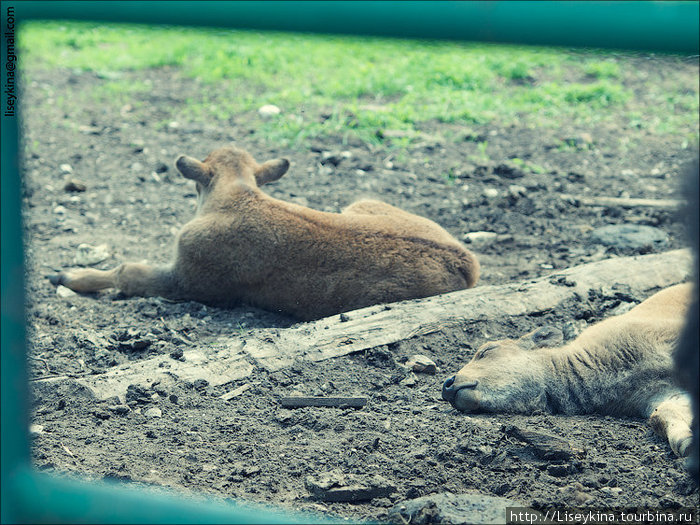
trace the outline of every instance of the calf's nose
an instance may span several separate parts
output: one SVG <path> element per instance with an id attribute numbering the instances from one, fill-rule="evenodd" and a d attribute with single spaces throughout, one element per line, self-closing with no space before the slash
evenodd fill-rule
<path id="1" fill-rule="evenodd" d="M 451 403 L 452 403 L 454 399 L 456 394 L 456 390 L 454 389 L 454 385 L 455 375 L 445 380 L 442 387 L 442 399 Z"/>

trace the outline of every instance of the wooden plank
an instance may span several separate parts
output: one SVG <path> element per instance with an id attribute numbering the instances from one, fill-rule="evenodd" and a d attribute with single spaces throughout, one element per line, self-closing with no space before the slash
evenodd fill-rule
<path id="1" fill-rule="evenodd" d="M 656 254 L 612 258 L 557 271 L 538 279 L 495 286 L 482 286 L 424 299 L 368 307 L 343 314 L 343 322 L 338 315 L 286 329 L 266 329 L 252 332 L 243 338 L 230 341 L 233 346 L 242 346 L 244 352 L 257 364 L 272 372 L 288 366 L 298 360 L 319 361 L 348 354 L 426 334 L 453 324 L 545 312 L 576 296 L 587 297 L 590 289 L 622 287 L 634 294 L 645 295 L 654 290 L 682 282 L 690 277 L 691 251 L 683 249 Z"/>
<path id="2" fill-rule="evenodd" d="M 39 379 L 35 382 L 51 382 L 63 380 L 72 380 L 89 388 L 98 399 L 105 399 L 116 396 L 123 396 L 130 384 L 150 385 L 156 382 L 170 382 L 173 377 L 192 382 L 198 379 L 205 379 L 212 387 L 244 378 L 250 375 L 255 367 L 246 360 L 245 355 L 241 352 L 240 345 L 233 345 L 227 340 L 208 345 L 207 349 L 192 349 L 184 352 L 184 362 L 163 355 L 117 366 L 102 374 L 83 376 L 79 378 L 55 378 Z"/>
<path id="3" fill-rule="evenodd" d="M 333 407 L 340 408 L 344 407 L 361 408 L 367 404 L 369 398 L 363 397 L 316 397 L 294 396 L 280 398 L 280 402 L 283 407 L 290 408 L 313 407 Z"/>

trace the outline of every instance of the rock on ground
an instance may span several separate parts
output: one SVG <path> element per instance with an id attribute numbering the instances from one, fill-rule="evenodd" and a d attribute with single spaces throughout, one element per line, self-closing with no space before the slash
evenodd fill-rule
<path id="1" fill-rule="evenodd" d="M 433 523 L 456 524 L 476 523 L 481 524 L 498 524 L 505 523 L 506 507 L 518 507 L 522 505 L 510 499 L 473 494 L 463 494 L 441 493 L 422 497 L 398 503 L 389 511 L 389 518 L 392 523 L 405 523 L 420 524 Z"/>

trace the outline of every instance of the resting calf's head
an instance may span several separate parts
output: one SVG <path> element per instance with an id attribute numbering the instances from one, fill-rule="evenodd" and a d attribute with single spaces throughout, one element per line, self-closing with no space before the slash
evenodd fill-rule
<path id="1" fill-rule="evenodd" d="M 232 146 L 216 149 L 203 162 L 183 154 L 176 159 L 176 167 L 184 177 L 195 181 L 198 194 L 198 209 L 203 204 L 216 186 L 237 182 L 257 187 L 276 180 L 283 176 L 289 168 L 289 161 L 285 159 L 276 159 L 258 164 L 248 152 Z"/>
<path id="2" fill-rule="evenodd" d="M 545 378 L 541 348 L 554 346 L 562 343 L 562 334 L 558 329 L 542 327 L 516 340 L 508 339 L 484 344 L 477 351 L 470 362 L 455 375 L 444 382 L 442 396 L 456 408 L 465 412 L 526 412 L 543 408 L 546 403 Z"/>

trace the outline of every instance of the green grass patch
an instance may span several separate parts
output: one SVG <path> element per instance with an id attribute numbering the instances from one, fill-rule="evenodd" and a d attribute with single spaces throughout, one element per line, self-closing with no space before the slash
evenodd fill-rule
<path id="1" fill-rule="evenodd" d="M 124 103 L 132 95 L 148 91 L 149 86 L 141 81 L 134 82 L 129 72 L 152 68 L 172 67 L 178 75 L 198 79 L 204 87 L 190 94 L 177 119 L 210 119 L 224 121 L 270 103 L 280 106 L 282 114 L 273 120 L 260 123 L 262 132 L 279 141 L 297 142 L 321 135 L 354 135 L 368 141 L 382 141 L 381 130 L 414 130 L 424 121 L 479 125 L 489 123 L 552 126 L 567 124 L 585 126 L 630 113 L 629 120 L 642 123 L 650 130 L 668 133 L 697 133 L 697 84 L 672 93 L 650 81 L 648 98 L 659 101 L 640 110 L 623 81 L 634 69 L 621 58 L 607 59 L 598 52 L 569 54 L 556 49 L 459 43 L 390 40 L 386 39 L 129 25 L 53 22 L 26 23 L 19 35 L 22 65 L 29 76 L 35 68 L 61 68 L 96 72 L 104 81 L 94 92 L 105 103 Z M 331 117 L 321 121 L 318 115 L 331 110 Z"/>
<path id="2" fill-rule="evenodd" d="M 621 70 L 618 63 L 610 60 L 603 61 L 591 61 L 584 66 L 583 70 L 588 76 L 600 79 L 603 78 L 618 78 L 621 74 Z"/>

